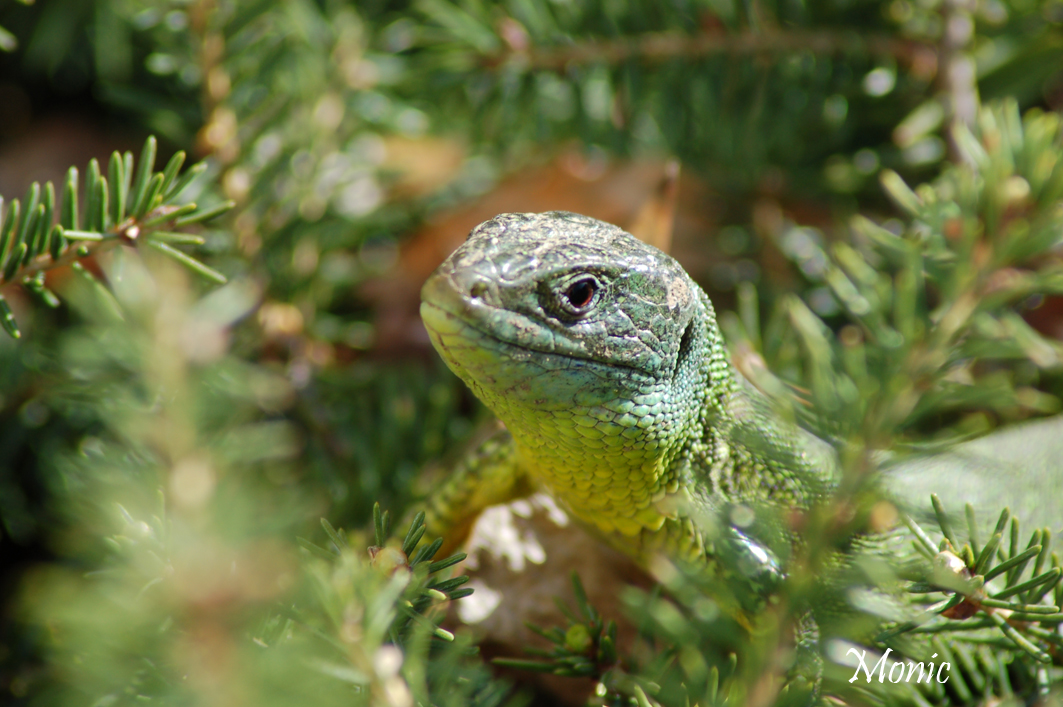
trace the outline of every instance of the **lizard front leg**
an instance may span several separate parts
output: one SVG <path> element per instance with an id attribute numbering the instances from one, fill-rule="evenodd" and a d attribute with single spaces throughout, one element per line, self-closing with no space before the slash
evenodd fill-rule
<path id="1" fill-rule="evenodd" d="M 504 428 L 490 436 L 460 461 L 440 487 L 434 490 L 421 506 L 426 515 L 427 536 L 444 538 L 440 556 L 444 556 L 457 549 L 464 542 L 481 512 L 488 507 L 530 495 L 533 491 L 533 486 L 520 466 L 512 437 Z"/>

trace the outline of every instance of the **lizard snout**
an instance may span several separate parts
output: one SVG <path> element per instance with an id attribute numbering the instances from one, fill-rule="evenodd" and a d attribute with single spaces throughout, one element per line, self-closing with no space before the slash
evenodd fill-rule
<path id="1" fill-rule="evenodd" d="M 422 301 L 436 306 L 458 315 L 466 314 L 479 305 L 498 306 L 498 290 L 488 278 L 472 270 L 444 270 L 440 268 L 425 283 L 421 292 Z"/>

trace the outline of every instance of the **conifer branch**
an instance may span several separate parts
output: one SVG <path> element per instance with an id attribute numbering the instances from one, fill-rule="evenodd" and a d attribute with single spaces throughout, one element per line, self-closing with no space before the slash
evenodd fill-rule
<path id="1" fill-rule="evenodd" d="M 677 59 L 695 59 L 716 54 L 743 55 L 778 55 L 804 51 L 830 55 L 844 53 L 891 57 L 903 61 L 910 60 L 915 52 L 932 48 L 923 43 L 881 35 L 865 35 L 840 31 L 773 30 L 760 32 L 687 34 L 679 32 L 646 33 L 638 36 L 607 40 L 586 40 L 569 45 L 550 47 L 532 45 L 526 36 L 508 37 L 507 49 L 483 55 L 478 62 L 484 67 L 519 66 L 528 70 L 562 70 L 568 66 L 600 63 L 617 64 L 633 59 L 655 62 Z"/>
<path id="2" fill-rule="evenodd" d="M 1001 512 L 993 534 L 984 546 L 978 547 L 975 513 L 969 504 L 966 509 L 968 540 L 959 544 L 940 501 L 935 494 L 932 498 L 942 539 L 942 547 L 933 559 L 933 570 L 928 582 L 913 583 L 908 591 L 922 596 L 936 592 L 942 592 L 946 598 L 925 609 L 930 621 L 902 624 L 883 633 L 880 640 L 907 632 L 924 633 L 950 633 L 956 641 L 968 640 L 968 632 L 979 632 L 971 640 L 985 640 L 985 629 L 997 628 L 1012 646 L 1040 663 L 1051 663 L 1052 629 L 1063 620 L 1063 608 L 1053 603 L 1063 584 L 1057 558 L 1053 559 L 1054 566 L 1046 572 L 1040 572 L 1044 559 L 1050 556 L 1050 534 L 1047 529 L 1034 531 L 1027 550 L 1019 552 L 1016 543 L 1006 553 L 999 544 L 1010 521 L 1013 534 L 1018 532 L 1018 524 L 1007 507 Z M 1028 580 L 1019 582 L 1026 564 L 1035 556 L 1041 560 L 1033 569 Z M 906 518 L 905 522 L 921 539 L 928 536 L 912 519 Z"/>
<path id="3" fill-rule="evenodd" d="M 202 239 L 192 234 L 175 233 L 172 229 L 200 223 L 218 217 L 232 208 L 235 202 L 229 201 L 201 210 L 195 204 L 179 204 L 177 200 L 182 192 L 206 167 L 201 163 L 178 175 L 186 155 L 182 151 L 175 154 L 162 172 L 154 172 L 157 147 L 155 137 L 148 137 L 136 165 L 140 166 L 134 179 L 132 153 L 113 153 L 104 177 L 96 160 L 90 160 L 84 192 L 85 217 L 79 218 L 79 172 L 71 166 L 64 181 L 62 202 L 57 210 L 54 184 L 32 183 L 22 201 L 14 198 L 6 208 L 0 196 L 0 323 L 11 336 L 18 338 L 21 334 L 1 290 L 7 285 L 20 283 L 54 307 L 59 301 L 46 287 L 44 277 L 46 272 L 105 252 L 119 245 L 135 246 L 145 243 L 198 273 L 218 283 L 227 281 L 223 275 L 175 248 L 171 244 L 202 244 Z"/>

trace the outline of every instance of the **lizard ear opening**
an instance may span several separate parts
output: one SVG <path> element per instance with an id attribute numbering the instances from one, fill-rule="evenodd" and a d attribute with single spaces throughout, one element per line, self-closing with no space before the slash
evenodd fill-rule
<path id="1" fill-rule="evenodd" d="M 673 378 L 680 370 L 690 359 L 692 354 L 694 321 L 693 318 L 688 323 L 681 337 L 674 367 L 673 368 Z"/>

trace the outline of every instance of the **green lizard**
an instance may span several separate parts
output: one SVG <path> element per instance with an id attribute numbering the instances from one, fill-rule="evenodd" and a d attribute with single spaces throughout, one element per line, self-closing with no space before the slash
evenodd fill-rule
<path id="1" fill-rule="evenodd" d="M 574 213 L 504 214 L 478 226 L 423 286 L 421 315 L 433 343 L 447 364 L 502 421 L 506 428 L 487 441 L 427 503 L 429 530 L 457 539 L 482 509 L 544 487 L 574 518 L 645 567 L 655 553 L 714 566 L 721 553 L 746 561 L 743 572 L 760 586 L 780 576 L 776 561 L 766 547 L 737 527 L 712 528 L 717 512 L 733 504 L 805 507 L 830 488 L 836 463 L 828 445 L 776 416 L 765 399 L 733 368 L 709 299 L 674 259 L 614 226 Z"/>

